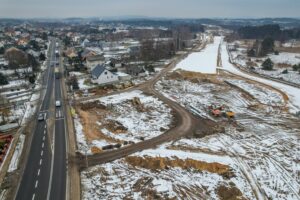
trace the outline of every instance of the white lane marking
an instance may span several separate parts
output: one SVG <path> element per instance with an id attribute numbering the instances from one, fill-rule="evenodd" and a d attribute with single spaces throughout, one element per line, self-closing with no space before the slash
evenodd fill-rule
<path id="1" fill-rule="evenodd" d="M 32 197 L 32 200 L 36 199 L 35 198 L 35 192 Z"/>
<path id="2" fill-rule="evenodd" d="M 40 159 L 39 165 L 43 164 L 42 163 L 42 159 Z"/>
<path id="3" fill-rule="evenodd" d="M 41 152 L 41 156 L 43 156 L 43 149 Z"/>
<path id="4" fill-rule="evenodd" d="M 42 148 L 44 148 L 44 141 L 42 144 Z"/>
<path id="5" fill-rule="evenodd" d="M 43 141 L 45 141 L 45 134 L 43 137 Z"/>
<path id="6" fill-rule="evenodd" d="M 53 134 L 53 142 L 54 140 L 53 144 L 54 142 L 53 147 L 51 144 L 52 154 L 51 162 L 50 177 L 48 186 L 47 199 L 48 200 L 50 199 L 50 193 L 52 185 L 53 168 L 54 164 L 55 147 L 55 124 L 57 123 L 54 123 Z"/>
<path id="7" fill-rule="evenodd" d="M 35 188 L 37 188 L 38 184 L 38 180 L 36 180 L 35 184 Z"/>
<path id="8" fill-rule="evenodd" d="M 47 126 L 45 123 L 45 128 L 46 130 Z"/>
<path id="9" fill-rule="evenodd" d="M 40 169 L 38 169 L 37 177 L 38 176 L 40 175 Z"/>
<path id="10" fill-rule="evenodd" d="M 44 134 L 46 134 L 46 130 L 44 130 Z"/>
<path id="11" fill-rule="evenodd" d="M 55 119 L 56 121 L 63 120 L 66 118 L 62 117 L 60 118 Z"/>

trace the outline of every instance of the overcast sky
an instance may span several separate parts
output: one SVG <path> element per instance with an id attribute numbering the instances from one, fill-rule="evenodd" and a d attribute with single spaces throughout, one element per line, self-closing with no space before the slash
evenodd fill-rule
<path id="1" fill-rule="evenodd" d="M 300 0 L 0 0 L 0 17 L 9 17 L 20 18 L 24 17 L 28 18 L 43 17 L 57 18 L 74 17 L 98 17 L 121 16 L 137 16 L 160 17 L 191 18 L 219 18 L 226 17 L 230 18 L 267 17 L 300 17 Z"/>

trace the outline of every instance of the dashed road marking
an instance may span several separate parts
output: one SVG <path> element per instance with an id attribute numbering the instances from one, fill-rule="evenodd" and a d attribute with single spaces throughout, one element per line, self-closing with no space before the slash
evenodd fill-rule
<path id="1" fill-rule="evenodd" d="M 43 149 L 41 152 L 41 156 L 43 156 Z"/>
<path id="2" fill-rule="evenodd" d="M 37 177 L 38 176 L 40 175 L 40 169 L 38 169 Z"/>
<path id="3" fill-rule="evenodd" d="M 45 136 L 43 136 L 43 142 L 45 140 Z"/>
<path id="4" fill-rule="evenodd" d="M 40 159 L 39 165 L 43 164 L 42 163 L 42 159 Z"/>
<path id="5" fill-rule="evenodd" d="M 44 148 L 44 141 L 42 144 L 42 148 Z"/>
<path id="6" fill-rule="evenodd" d="M 58 118 L 54 119 L 57 121 L 62 120 L 64 120 L 64 117 L 60 117 L 62 118 Z"/>
<path id="7" fill-rule="evenodd" d="M 46 134 L 46 130 L 44 130 L 44 134 Z"/>
<path id="8" fill-rule="evenodd" d="M 46 130 L 47 126 L 45 123 L 45 128 Z"/>
<path id="9" fill-rule="evenodd" d="M 35 192 L 32 197 L 32 200 L 36 199 L 35 198 Z"/>
<path id="10" fill-rule="evenodd" d="M 38 180 L 36 180 L 35 184 L 35 188 L 37 188 L 38 184 Z"/>

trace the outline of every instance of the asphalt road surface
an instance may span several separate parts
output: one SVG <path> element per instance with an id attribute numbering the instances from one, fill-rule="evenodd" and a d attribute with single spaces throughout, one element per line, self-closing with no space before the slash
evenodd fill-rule
<path id="1" fill-rule="evenodd" d="M 55 118 L 55 146 L 54 151 L 53 168 L 51 189 L 50 196 L 50 200 L 62 200 L 66 198 L 66 162 L 66 149 L 65 126 L 65 118 L 64 105 L 62 97 L 61 86 L 61 79 L 56 78 L 55 81 L 55 100 L 61 102 L 61 105 L 58 107 L 56 107 Z"/>
<path id="2" fill-rule="evenodd" d="M 47 70 L 43 78 L 43 87 L 46 87 L 46 92 L 40 108 L 40 112 L 47 112 L 47 118 L 51 117 L 55 117 L 54 142 L 53 153 L 50 146 L 50 141 L 47 133 L 48 129 L 46 121 L 38 121 L 33 134 L 33 138 L 23 174 L 17 193 L 16 198 L 18 200 L 41 200 L 48 199 L 63 200 L 66 196 L 66 160 L 65 131 L 64 118 L 63 101 L 61 98 L 61 88 L 60 79 L 56 79 L 54 75 L 54 68 L 57 58 L 55 57 L 56 41 L 52 40 L 50 47 L 50 62 L 48 62 Z M 54 114 L 49 111 L 50 107 L 55 103 L 51 101 L 53 93 L 54 88 L 55 99 L 61 101 L 61 107 L 57 107 Z"/>

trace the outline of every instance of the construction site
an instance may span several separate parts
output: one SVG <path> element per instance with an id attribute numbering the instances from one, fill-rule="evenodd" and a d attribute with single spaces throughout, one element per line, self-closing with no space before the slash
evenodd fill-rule
<path id="1" fill-rule="evenodd" d="M 98 153 L 104 150 L 118 148 L 152 138 L 161 134 L 170 128 L 172 120 L 171 110 L 159 100 L 150 96 L 143 94 L 142 91 L 137 90 L 119 95 L 114 95 L 105 97 L 95 100 L 81 103 L 76 109 L 77 115 L 75 119 L 75 124 L 80 125 L 76 127 L 77 138 L 80 138 L 79 143 L 79 150 L 83 153 Z"/>
<path id="2" fill-rule="evenodd" d="M 176 141 L 166 143 L 156 148 L 140 152 L 119 160 L 90 168 L 81 173 L 83 198 L 88 199 L 98 197 L 108 197 L 114 199 L 136 199 L 143 198 L 174 199 L 179 198 L 197 199 L 201 198 L 218 199 L 261 199 L 265 197 L 276 199 L 297 199 L 299 184 L 299 148 L 295 148 L 298 141 L 299 125 L 296 118 L 287 111 L 287 97 L 271 87 L 265 87 L 261 84 L 234 76 L 225 72 L 221 72 L 217 75 L 206 75 L 199 73 L 177 70 L 168 74 L 155 85 L 156 90 L 161 92 L 165 96 L 181 105 L 191 112 L 196 118 L 209 121 L 210 126 L 207 130 L 196 126 L 195 130 Z M 130 105 L 135 110 L 135 104 L 133 99 Z M 120 128 L 121 132 L 126 130 Z M 114 99 L 110 98 L 113 104 Z"/>
<path id="3" fill-rule="evenodd" d="M 300 173 L 299 158 L 299 119 L 295 114 L 298 104 L 290 93 L 294 90 L 283 90 L 259 79 L 237 74 L 233 69 L 221 37 L 216 37 L 213 41 L 211 35 L 207 44 L 201 47 L 205 50 L 195 50 L 196 54 L 206 53 L 215 58 L 216 73 L 210 73 L 177 68 L 182 59 L 195 59 L 197 58 L 183 56 L 175 58 L 166 68 L 150 80 L 128 89 L 81 101 L 74 108 L 74 117 L 81 175 L 81 190 L 83 199 L 95 199 L 99 198 L 116 199 L 186 199 L 272 199 L 299 199 Z M 186 61 L 184 65 L 192 64 L 196 61 Z"/>

